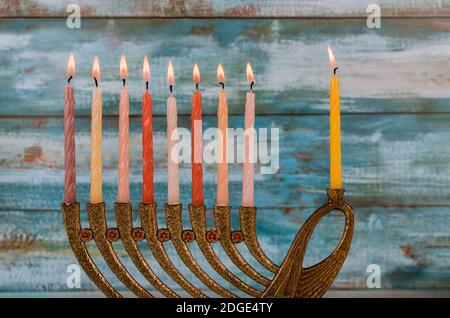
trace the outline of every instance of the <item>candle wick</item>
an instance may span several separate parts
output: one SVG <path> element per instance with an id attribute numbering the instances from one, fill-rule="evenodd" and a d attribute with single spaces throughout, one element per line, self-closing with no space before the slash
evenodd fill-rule
<path id="1" fill-rule="evenodd" d="M 68 79 L 68 80 L 69 85 L 72 78 L 73 78 L 71 74 Z"/>
<path id="2" fill-rule="evenodd" d="M 333 71 L 334 75 L 336 75 L 336 70 L 337 72 L 338 67 L 335 67 Z"/>
<path id="3" fill-rule="evenodd" d="M 172 85 L 169 85 L 170 94 L 171 93 L 173 92 L 173 88 Z"/>
<path id="4" fill-rule="evenodd" d="M 97 86 L 98 88 L 98 82 L 95 76 L 94 79 L 96 88 Z"/>
<path id="5" fill-rule="evenodd" d="M 147 80 L 146 82 L 146 89 L 147 91 L 149 87 L 149 83 Z"/>
<path id="6" fill-rule="evenodd" d="M 254 81 L 252 81 L 250 85 L 250 90 L 253 91 L 253 89 Z"/>
<path id="7" fill-rule="evenodd" d="M 121 79 L 123 80 L 123 85 L 124 87 L 126 83 L 126 79 L 125 78 Z"/>
<path id="8" fill-rule="evenodd" d="M 223 86 L 222 87 L 223 90 L 225 87 L 224 82 L 219 82 L 219 85 Z"/>
<path id="9" fill-rule="evenodd" d="M 198 92 L 199 87 L 199 83 L 198 82 L 194 85 L 196 85 L 196 89 Z"/>

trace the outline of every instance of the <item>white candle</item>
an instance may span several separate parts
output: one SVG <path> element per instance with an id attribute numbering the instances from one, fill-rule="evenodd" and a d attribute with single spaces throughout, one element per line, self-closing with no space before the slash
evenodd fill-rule
<path id="1" fill-rule="evenodd" d="M 171 138 L 173 133 L 177 128 L 177 111 L 176 100 L 172 93 L 172 88 L 174 84 L 174 75 L 172 61 L 169 61 L 168 67 L 167 82 L 170 88 L 170 95 L 167 100 L 167 140 L 168 160 L 167 164 L 168 168 L 168 199 L 167 201 L 169 205 L 180 204 L 179 191 L 179 185 L 178 164 L 176 160 L 177 156 L 174 152 L 174 147 L 177 141 Z"/>
<path id="2" fill-rule="evenodd" d="M 218 145 L 217 182 L 217 191 L 216 206 L 228 206 L 229 201 L 228 194 L 229 196 L 228 187 L 228 174 L 227 151 L 227 139 L 228 115 L 227 94 L 224 88 L 225 78 L 222 66 L 219 63 L 217 71 L 217 80 L 223 86 L 219 94 L 218 111 L 218 129 L 220 133 L 220 138 L 217 139 Z"/>

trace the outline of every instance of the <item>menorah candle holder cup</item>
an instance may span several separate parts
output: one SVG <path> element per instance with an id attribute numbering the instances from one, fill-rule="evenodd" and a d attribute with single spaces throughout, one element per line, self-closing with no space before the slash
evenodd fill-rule
<path id="1" fill-rule="evenodd" d="M 240 229 L 232 230 L 230 219 L 231 208 L 227 206 L 214 206 L 215 228 L 209 229 L 206 222 L 206 207 L 202 205 L 189 205 L 190 228 L 184 228 L 182 222 L 182 204 L 173 205 L 165 204 L 165 213 L 167 228 L 157 227 L 157 203 L 139 203 L 140 227 L 133 227 L 131 203 L 115 203 L 116 228 L 107 226 L 106 218 L 105 203 L 87 203 L 89 228 L 82 228 L 80 221 L 80 206 L 78 202 L 61 204 L 62 211 L 69 242 L 78 261 L 88 276 L 107 297 L 122 297 L 100 271 L 87 250 L 87 243 L 92 240 L 96 243 L 98 250 L 111 270 L 128 289 L 138 297 L 155 297 L 152 293 L 143 287 L 128 271 L 117 255 L 114 249 L 114 242 L 121 240 L 127 253 L 138 270 L 158 292 L 167 297 L 181 297 L 178 293 L 172 289 L 156 275 L 142 254 L 137 242 L 145 240 L 154 258 L 173 281 L 193 297 L 206 298 L 207 294 L 188 280 L 180 269 L 173 264 L 164 246 L 170 241 L 184 264 L 204 285 L 219 296 L 234 298 L 238 289 L 252 297 L 293 297 L 298 298 L 321 297 L 331 285 L 343 264 L 350 248 L 354 229 L 354 216 L 352 207 L 343 200 L 344 189 L 327 189 L 328 201 L 311 215 L 299 230 L 282 263 L 278 266 L 264 253 L 256 234 L 256 207 L 240 207 Z M 341 211 L 345 217 L 345 227 L 340 241 L 331 254 L 319 263 L 310 267 L 303 267 L 303 260 L 309 241 L 316 226 L 322 217 L 335 210 Z M 235 286 L 235 291 L 226 289 L 203 269 L 191 252 L 189 245 L 196 243 L 211 267 L 225 280 Z M 251 285 L 242 280 L 226 266 L 213 249 L 212 244 L 220 244 L 231 261 L 247 276 L 257 283 Z M 236 245 L 241 243 L 245 244 L 251 255 L 264 267 L 273 274 L 271 278 L 266 277 L 254 268 L 239 251 Z"/>

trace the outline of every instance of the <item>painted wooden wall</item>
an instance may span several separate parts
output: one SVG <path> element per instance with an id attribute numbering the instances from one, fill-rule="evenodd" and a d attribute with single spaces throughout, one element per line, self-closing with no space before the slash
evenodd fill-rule
<path id="1" fill-rule="evenodd" d="M 326 45 L 332 46 L 340 66 L 342 106 L 343 170 L 347 198 L 356 209 L 356 231 L 350 255 L 333 286 L 334 290 L 366 291 L 366 267 L 374 262 L 382 268 L 382 291 L 441 291 L 450 296 L 450 73 L 450 19 L 446 18 L 449 6 L 447 1 L 379 1 L 388 16 L 404 18 L 382 20 L 382 29 L 369 30 L 364 19 L 342 19 L 365 15 L 365 1 L 343 1 L 342 6 L 330 1 L 267 2 L 245 1 L 213 2 L 170 1 L 162 2 L 124 1 L 107 7 L 101 2 L 81 2 L 85 15 L 97 19 L 82 19 L 82 29 L 67 29 L 64 19 L 54 18 L 65 14 L 65 5 L 36 1 L 2 1 L 0 8 L 0 28 L 0 296 L 26 292 L 31 295 L 46 296 L 68 291 L 65 285 L 67 265 L 76 262 L 66 240 L 59 209 L 63 193 L 63 90 L 68 52 L 75 52 L 78 70 L 73 81 L 76 89 L 78 199 L 87 202 L 89 187 L 89 121 L 92 82 L 89 77 L 93 55 L 100 56 L 104 110 L 104 195 L 110 211 L 116 194 L 117 174 L 117 117 L 120 82 L 118 68 L 120 54 L 127 54 L 131 103 L 131 197 L 136 206 L 140 196 L 141 155 L 140 103 L 144 85 L 140 77 L 143 54 L 149 55 L 152 71 L 151 90 L 154 98 L 156 198 L 162 205 L 166 196 L 165 133 L 166 64 L 173 57 L 176 77 L 175 93 L 178 99 L 180 127 L 189 127 L 192 64 L 199 63 L 202 76 L 201 88 L 204 98 L 204 126 L 215 127 L 216 101 L 215 69 L 218 62 L 223 64 L 227 79 L 231 127 L 242 127 L 245 90 L 245 61 L 251 61 L 256 77 L 257 127 L 280 128 L 280 170 L 274 175 L 256 175 L 256 202 L 259 208 L 258 233 L 263 247 L 272 258 L 281 261 L 298 229 L 310 213 L 325 200 L 325 189 L 328 183 L 328 85 L 330 72 L 327 66 Z M 321 222 L 307 255 L 308 265 L 319 261 L 331 251 L 339 238 L 344 221 L 337 213 Z M 238 208 L 241 192 L 241 168 L 234 164 L 230 169 L 230 196 L 234 207 Z M 215 197 L 215 165 L 205 165 L 206 204 L 211 207 Z M 190 171 L 188 165 L 181 165 L 182 201 L 186 206 L 190 200 Z M 123 19 L 142 15 L 166 17 L 272 17 L 264 19 Z M 92 251 L 109 278 L 120 287 L 92 246 Z M 95 287 L 83 275 L 81 291 L 96 291 Z M 123 259 L 137 277 L 141 278 L 119 246 Z M 304 17 L 328 17 L 324 19 L 279 19 L 287 16 Z M 424 19 L 425 15 L 445 18 Z"/>

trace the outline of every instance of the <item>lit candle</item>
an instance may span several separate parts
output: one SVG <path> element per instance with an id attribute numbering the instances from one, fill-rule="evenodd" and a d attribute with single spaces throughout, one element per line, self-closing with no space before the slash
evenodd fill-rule
<path id="1" fill-rule="evenodd" d="M 93 65 L 92 74 L 95 84 L 92 97 L 91 120 L 91 178 L 90 199 L 90 203 L 99 203 L 103 201 L 102 198 L 102 100 L 101 91 L 97 84 L 100 77 L 100 69 L 98 57 L 95 57 Z"/>
<path id="2" fill-rule="evenodd" d="M 75 59 L 73 54 L 70 54 L 67 66 L 66 75 L 67 73 L 68 82 L 65 88 L 64 111 L 64 142 L 65 164 L 64 194 L 64 202 L 68 203 L 72 203 L 76 202 L 76 178 L 75 145 L 75 136 L 74 113 L 74 106 L 75 102 L 74 97 L 74 90 L 70 82 L 75 72 Z"/>
<path id="3" fill-rule="evenodd" d="M 168 164 L 167 162 L 168 170 L 168 204 L 171 205 L 180 204 L 179 193 L 179 181 L 178 170 L 177 155 L 174 151 L 174 147 L 177 141 L 172 139 L 172 135 L 177 128 L 177 111 L 176 100 L 172 93 L 173 86 L 175 82 L 174 77 L 173 65 L 171 60 L 169 60 L 167 78 L 167 83 L 169 86 L 170 94 L 167 100 L 167 124 Z"/>
<path id="4" fill-rule="evenodd" d="M 192 205 L 203 205 L 204 203 L 203 181 L 202 172 L 202 98 L 198 88 L 200 80 L 200 72 L 197 64 L 195 64 L 193 71 L 193 80 L 196 86 L 196 90 L 193 95 L 192 100 L 191 128 L 192 134 L 192 145 L 191 143 L 192 151 Z"/>
<path id="5" fill-rule="evenodd" d="M 122 55 L 120 62 L 120 76 L 123 82 L 121 90 L 119 109 L 119 144 L 118 167 L 118 196 L 117 201 L 121 203 L 127 203 L 130 201 L 129 196 L 129 101 L 128 90 L 126 85 L 127 71 L 127 63 L 124 55 Z"/>
<path id="6" fill-rule="evenodd" d="M 227 94 L 224 88 L 225 84 L 225 75 L 221 64 L 219 64 L 217 70 L 217 79 L 221 87 L 218 104 L 218 129 L 220 133 L 219 136 L 222 138 L 218 138 L 218 153 L 217 176 L 217 193 L 216 206 L 228 206 L 228 175 L 227 152 L 227 139 L 228 117 Z"/>
<path id="7" fill-rule="evenodd" d="M 329 62 L 334 74 L 331 79 L 330 86 L 330 189 L 342 189 L 341 153 L 340 126 L 340 107 L 339 84 L 338 78 L 336 74 L 338 67 L 334 56 L 329 46 L 328 48 Z"/>
<path id="8" fill-rule="evenodd" d="M 254 133 L 255 111 L 255 94 L 253 93 L 254 77 L 250 63 L 247 63 L 246 69 L 247 77 L 247 81 L 249 82 L 250 88 L 246 95 L 245 112 L 245 129 L 244 152 L 243 175 L 242 200 L 242 207 L 254 207 Z"/>
<path id="9" fill-rule="evenodd" d="M 150 77 L 150 69 L 147 57 L 145 55 L 143 65 L 143 78 L 146 83 L 146 89 L 143 95 L 142 106 L 142 145 L 143 149 L 142 158 L 143 172 L 142 195 L 142 201 L 145 203 L 150 203 L 154 202 L 154 187 L 153 154 L 152 122 L 152 97 L 148 89 Z"/>

